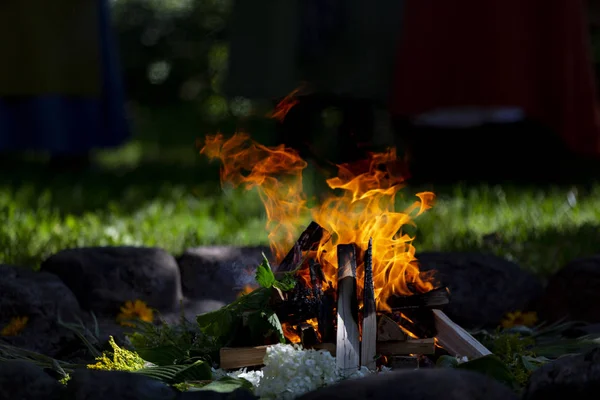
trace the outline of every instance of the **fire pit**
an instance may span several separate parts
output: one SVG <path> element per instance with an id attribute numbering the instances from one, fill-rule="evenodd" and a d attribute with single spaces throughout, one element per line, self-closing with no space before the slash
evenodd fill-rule
<path id="1" fill-rule="evenodd" d="M 307 348 L 324 349 L 335 355 L 338 368 L 343 371 L 357 369 L 364 366 L 374 371 L 381 362 L 393 367 L 418 365 L 419 356 L 435 354 L 437 349 L 443 349 L 453 355 L 475 358 L 491 353 L 464 330 L 452 322 L 441 310 L 450 300 L 449 291 L 437 282 L 434 274 L 419 271 L 411 236 L 402 232 L 402 226 L 411 223 L 411 218 L 429 209 L 435 196 L 430 192 L 417 193 L 419 200 L 403 212 L 396 211 L 396 196 L 404 180 L 397 173 L 401 168 L 394 149 L 371 155 L 370 160 L 338 166 L 338 176 L 327 180 L 329 187 L 337 192 L 321 201 L 318 206 L 308 207 L 302 184 L 302 171 L 307 165 L 294 150 L 281 146 L 270 148 L 254 142 L 245 134 L 237 134 L 227 140 L 221 135 L 209 136 L 201 152 L 222 161 L 221 183 L 257 189 L 265 206 L 272 250 L 279 262 L 275 275 L 293 273 L 296 284 L 291 292 L 281 292 L 272 302 L 286 339 Z M 261 365 L 267 346 L 254 347 L 221 349 L 221 368 L 228 369 Z M 302 220 L 308 216 L 314 219 L 300 235 L 296 236 Z"/>

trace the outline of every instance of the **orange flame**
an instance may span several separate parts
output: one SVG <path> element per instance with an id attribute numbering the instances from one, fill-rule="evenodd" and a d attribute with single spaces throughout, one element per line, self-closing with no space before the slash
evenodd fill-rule
<path id="1" fill-rule="evenodd" d="M 282 100 L 278 103 L 274 110 L 267 117 L 275 119 L 279 121 L 279 122 L 283 122 L 288 112 L 295 106 L 300 102 L 296 99 L 296 95 L 300 92 L 301 88 L 297 88 L 289 94 Z"/>
<path id="2" fill-rule="evenodd" d="M 384 312 L 390 309 L 385 302 L 390 295 L 411 295 L 414 291 L 422 293 L 433 289 L 432 277 L 420 273 L 415 257 L 415 249 L 412 244 L 413 238 L 401 232 L 402 225 L 412 224 L 411 214 L 419 215 L 430 208 L 435 196 L 430 192 L 423 192 L 415 195 L 420 199 L 403 212 L 396 211 L 396 194 L 401 189 L 403 180 L 399 174 L 400 164 L 395 149 L 372 155 L 370 160 L 350 165 L 340 165 L 338 176 L 327 181 L 329 187 L 342 193 L 329 196 L 318 207 L 308 208 L 302 188 L 302 171 L 307 165 L 294 150 L 280 146 L 270 148 L 253 142 L 247 134 L 236 134 L 227 140 L 220 134 L 207 137 L 201 152 L 212 159 L 217 158 L 222 161 L 221 180 L 223 184 L 243 185 L 247 188 L 257 188 L 266 210 L 270 244 L 277 260 L 281 261 L 296 239 L 308 215 L 331 234 L 331 240 L 320 243 L 316 256 L 328 281 L 335 287 L 337 282 L 337 244 L 355 243 L 361 251 L 366 249 L 369 239 L 373 237 L 373 275 L 377 307 Z M 357 278 L 360 294 L 363 278 L 362 257 L 359 256 Z"/>

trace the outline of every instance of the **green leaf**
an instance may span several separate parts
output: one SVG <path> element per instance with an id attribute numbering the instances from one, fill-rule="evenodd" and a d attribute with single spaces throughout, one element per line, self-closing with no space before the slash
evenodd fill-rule
<path id="1" fill-rule="evenodd" d="M 513 388 L 517 388 L 518 383 L 515 377 L 506 364 L 505 364 L 496 356 L 492 354 L 459 364 L 456 368 L 461 369 L 475 371 L 486 375 Z"/>
<path id="2" fill-rule="evenodd" d="M 531 349 L 534 354 L 552 359 L 557 358 L 563 355 L 581 353 L 600 347 L 600 342 L 596 340 L 574 339 L 566 339 L 564 340 L 557 340 L 556 342 L 543 345 L 538 345 Z"/>
<path id="3" fill-rule="evenodd" d="M 260 286 L 264 288 L 271 288 L 276 281 L 275 276 L 270 266 L 269 262 L 267 258 L 263 252 L 263 262 L 257 267 L 255 279 Z"/>
<path id="4" fill-rule="evenodd" d="M 163 366 L 150 367 L 144 368 L 134 371 L 134 373 L 138 373 L 163 382 L 169 384 L 175 384 L 187 381 L 210 380 L 212 377 L 212 372 L 210 366 L 204 361 L 197 361 L 192 364 L 186 364 Z"/>
<path id="5" fill-rule="evenodd" d="M 274 287 L 281 290 L 282 291 L 288 291 L 292 290 L 295 286 L 297 282 L 296 280 L 295 273 L 285 273 L 282 277 L 281 279 L 275 281 L 273 284 Z"/>
<path id="6" fill-rule="evenodd" d="M 212 382 L 200 388 L 192 390 L 194 391 L 198 390 L 207 391 L 212 391 L 222 393 L 230 393 L 234 391 L 239 389 L 243 389 L 252 390 L 253 388 L 252 383 L 245 379 L 241 378 L 236 378 L 227 376 L 220 379 Z"/>
<path id="7" fill-rule="evenodd" d="M 218 310 L 204 314 L 198 315 L 196 320 L 201 331 L 206 335 L 214 338 L 219 342 L 224 338 L 230 335 L 233 330 L 235 316 L 232 309 L 225 306 Z"/>
<path id="8" fill-rule="evenodd" d="M 253 340 L 257 342 L 261 342 L 263 338 L 270 336 L 274 333 L 277 334 L 278 339 L 281 343 L 285 343 L 285 338 L 281 324 L 275 312 L 271 310 L 260 310 L 247 315 L 246 322 Z"/>
<path id="9" fill-rule="evenodd" d="M 436 366 L 440 368 L 455 368 L 459 365 L 458 360 L 454 357 L 447 355 L 443 355 L 438 358 L 438 359 L 436 363 Z"/>
<path id="10" fill-rule="evenodd" d="M 536 370 L 543 365 L 552 360 L 545 357 L 536 357 L 520 355 L 517 355 L 518 360 L 521 364 L 528 372 L 532 372 Z"/>
<path id="11" fill-rule="evenodd" d="M 188 352 L 175 345 L 162 346 L 147 348 L 135 348 L 135 350 L 139 355 L 143 359 L 159 366 L 168 365 L 173 365 L 176 361 L 184 359 L 188 356 Z"/>
<path id="12" fill-rule="evenodd" d="M 267 313 L 267 320 L 269 324 L 275 331 L 278 336 L 280 343 L 285 344 L 286 342 L 282 326 L 278 317 L 274 311 L 271 311 L 269 315 L 269 313 Z"/>

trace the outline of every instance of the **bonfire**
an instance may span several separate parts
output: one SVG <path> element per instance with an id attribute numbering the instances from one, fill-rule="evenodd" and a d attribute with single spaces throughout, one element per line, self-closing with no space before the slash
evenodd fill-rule
<path id="1" fill-rule="evenodd" d="M 449 302 L 449 291 L 436 280 L 435 274 L 421 272 L 415 255 L 414 238 L 403 232 L 404 226 L 413 224 L 413 219 L 432 207 L 435 197 L 431 192 L 417 193 L 415 201 L 406 210 L 397 210 L 397 195 L 404 185 L 401 162 L 394 149 L 372 154 L 366 160 L 337 166 L 338 175 L 326 181 L 332 193 L 314 206 L 310 206 L 303 185 L 302 172 L 308 165 L 296 151 L 284 146 L 268 147 L 255 142 L 246 133 L 238 133 L 229 138 L 219 134 L 207 137 L 200 153 L 221 162 L 221 184 L 257 190 L 266 210 L 270 245 L 276 265 L 274 276 L 293 275 L 296 283 L 291 291 L 280 291 L 271 303 L 281 324 L 286 341 L 306 348 L 325 349 L 336 356 L 338 369 L 351 371 L 364 367 L 375 370 L 380 363 L 406 362 L 407 357 L 417 361 L 420 355 L 433 354 L 441 347 L 456 356 L 479 357 L 490 353 L 465 331 L 452 322 L 440 309 Z M 221 367 L 230 369 L 262 364 L 267 346 L 221 348 Z"/>

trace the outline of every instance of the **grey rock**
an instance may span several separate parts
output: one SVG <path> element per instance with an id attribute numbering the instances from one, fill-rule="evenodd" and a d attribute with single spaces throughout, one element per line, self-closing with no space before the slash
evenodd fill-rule
<path id="1" fill-rule="evenodd" d="M 64 389 L 63 385 L 44 372 L 42 368 L 28 362 L 22 361 L 5 361 L 0 363 L 0 400 L 13 400 L 17 399 L 28 400 L 40 400 L 38 399 L 56 400 L 61 399 Z"/>
<path id="2" fill-rule="evenodd" d="M 207 246 L 187 249 L 178 261 L 181 274 L 184 296 L 193 301 L 215 301 L 227 304 L 235 300 L 244 286 L 255 283 L 254 275 L 257 267 L 262 261 L 262 252 L 271 260 L 271 251 L 266 247 Z"/>
<path id="3" fill-rule="evenodd" d="M 28 317 L 27 323 L 22 332 L 15 336 L 9 336 L 2 338 L 10 344 L 46 354 L 54 357 L 64 342 L 73 339 L 73 333 L 57 324 L 59 316 L 65 321 L 72 321 L 74 317 L 82 315 L 77 299 L 71 291 L 56 275 L 46 272 L 38 272 L 22 267 L 0 265 L 0 314 L 0 328 L 5 327 L 13 317 Z"/>
<path id="4" fill-rule="evenodd" d="M 444 309 L 445 313 L 457 323 L 465 328 L 496 327 L 506 313 L 518 310 L 529 310 L 542 293 L 542 285 L 539 279 L 515 263 L 494 255 L 477 253 L 425 252 L 416 255 L 421 271 L 437 271 L 436 276 L 439 281 L 450 289 L 450 304 Z"/>
<path id="5" fill-rule="evenodd" d="M 253 394 L 249 391 L 245 389 L 238 389 L 230 393 L 224 393 L 213 391 L 192 391 L 179 393 L 176 399 L 179 400 L 255 400 L 259 398 Z"/>
<path id="6" fill-rule="evenodd" d="M 139 399 L 150 400 L 174 400 L 177 396 L 176 391 L 167 385 L 159 381 L 140 374 L 118 371 L 104 371 L 85 369 L 78 369 L 72 374 L 67 386 L 65 399 L 74 400 L 135 400 Z"/>
<path id="7" fill-rule="evenodd" d="M 125 301 L 139 299 L 146 302 L 150 306 L 161 311 L 178 309 L 182 296 L 179 270 L 175 259 L 164 250 L 156 248 L 130 247 L 93 247 L 63 250 L 44 261 L 40 269 L 57 274 L 75 294 L 82 307 L 102 315 L 116 316 Z"/>
<path id="8" fill-rule="evenodd" d="M 600 322 L 600 255 L 592 256 L 571 261 L 550 278 L 538 307 L 538 313 L 543 320 L 555 321 L 564 318 L 597 323 Z"/>
<path id="9" fill-rule="evenodd" d="M 598 398 L 600 391 L 600 347 L 583 354 L 565 356 L 543 366 L 537 370 L 531 375 L 522 400 L 549 400 L 571 398 L 575 398 L 579 400 L 594 399 Z"/>
<path id="10" fill-rule="evenodd" d="M 484 375 L 473 372 L 453 369 L 420 369 L 420 370 L 393 372 L 369 376 L 362 378 L 349 380 L 301 396 L 297 400 L 313 400 L 358 399 L 439 400 L 515 400 L 519 397 L 507 387 Z"/>

